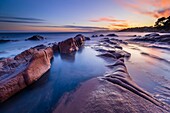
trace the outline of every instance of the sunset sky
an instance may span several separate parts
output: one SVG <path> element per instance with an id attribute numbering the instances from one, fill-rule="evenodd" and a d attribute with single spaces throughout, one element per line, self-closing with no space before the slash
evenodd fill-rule
<path id="1" fill-rule="evenodd" d="M 65 32 L 80 31 L 84 32 L 88 31 L 105 30 L 112 30 L 125 28 L 130 27 L 152 26 L 157 19 L 158 18 L 164 16 L 166 17 L 170 15 L 170 0 L 0 0 L 0 32 L 17 31 L 46 31 L 53 32 L 51 31 L 59 32 L 63 31 Z"/>

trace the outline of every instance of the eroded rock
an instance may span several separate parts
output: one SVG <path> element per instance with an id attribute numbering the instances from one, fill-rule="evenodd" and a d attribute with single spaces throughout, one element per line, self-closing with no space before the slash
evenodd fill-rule
<path id="1" fill-rule="evenodd" d="M 156 33 L 151 33 L 153 34 L 148 34 L 142 37 L 139 37 L 128 40 L 131 41 L 139 41 L 146 42 L 157 43 L 157 42 L 165 44 L 170 44 L 170 35 L 160 35 Z"/>
<path id="2" fill-rule="evenodd" d="M 23 89 L 37 80 L 46 72 L 50 69 L 51 64 L 50 63 L 51 58 L 52 60 L 53 54 L 52 48 L 43 46 L 44 45 L 41 45 L 27 50 L 18 55 L 13 58 L 7 58 L 0 61 L 0 102 L 2 102 L 4 101 L 16 93 Z"/>
<path id="3" fill-rule="evenodd" d="M 64 41 L 58 43 L 59 52 L 61 53 L 68 54 L 78 50 L 81 46 L 83 46 L 86 39 L 83 35 L 80 34 L 74 37 L 75 38 L 70 38 Z"/>

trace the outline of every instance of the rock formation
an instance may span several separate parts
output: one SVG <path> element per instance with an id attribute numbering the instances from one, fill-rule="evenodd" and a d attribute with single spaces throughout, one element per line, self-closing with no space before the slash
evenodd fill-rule
<path id="1" fill-rule="evenodd" d="M 124 61 L 124 57 L 129 55 L 130 54 L 122 50 L 118 51 L 114 50 L 114 44 L 112 48 L 111 49 L 111 44 L 109 49 L 103 49 L 107 45 L 103 43 L 96 47 L 93 47 L 97 50 L 101 50 L 102 51 L 100 55 L 98 56 L 102 56 L 106 57 L 103 59 L 110 59 L 108 63 L 113 63 L 107 66 L 110 70 L 109 73 L 104 75 L 103 77 L 91 79 L 92 80 L 87 81 L 80 86 L 76 91 L 71 94 L 66 94 L 60 101 L 60 102 L 57 107 L 54 111 L 53 113 L 107 113 L 144 113 L 142 112 L 149 113 L 169 113 L 170 111 L 170 107 L 166 104 L 158 100 L 150 94 L 138 86 L 132 79 L 129 74 L 127 70 Z M 118 58 L 116 54 L 120 54 Z"/>
<path id="2" fill-rule="evenodd" d="M 87 39 L 82 35 L 80 34 L 74 37 L 75 38 L 70 38 L 64 41 L 58 43 L 58 47 L 60 53 L 68 54 L 78 50 L 82 45 L 83 47 L 84 41 Z M 54 49 L 57 48 L 57 47 L 56 43 L 53 47 Z"/>
<path id="3" fill-rule="evenodd" d="M 118 35 L 114 34 L 109 34 L 105 36 L 114 37 L 118 37 Z"/>
<path id="4" fill-rule="evenodd" d="M 34 40 L 35 41 L 44 40 L 45 38 L 39 35 L 35 35 L 25 40 Z"/>
<path id="5" fill-rule="evenodd" d="M 26 87 L 31 84 L 35 81 L 39 79 L 43 74 L 49 70 L 51 65 L 50 62 L 51 58 L 53 57 L 53 53 L 52 48 L 43 46 L 41 45 L 27 50 L 18 55 L 13 58 L 7 58 L 0 61 L 0 102 L 2 102 L 4 101 L 13 95 Z"/>
<path id="6" fill-rule="evenodd" d="M 153 43 L 157 43 L 157 42 L 165 44 L 170 44 L 170 35 L 160 35 L 156 33 L 151 33 L 153 34 L 148 34 L 142 37 L 139 37 L 128 40 L 131 41 L 140 41 Z"/>
<path id="7" fill-rule="evenodd" d="M 29 49 L 21 53 L 13 58 L 4 58 L 0 60 L 0 102 L 2 102 L 6 100 L 13 95 L 23 89 L 37 80 L 46 72 L 49 70 L 51 65 L 50 60 L 51 60 L 53 56 L 53 52 L 58 52 L 67 54 L 76 51 L 82 46 L 83 46 L 84 42 L 86 39 L 87 38 L 80 34 L 72 38 L 70 38 L 64 41 L 57 43 L 50 44 L 51 46 L 52 47 L 48 47 L 44 45 L 39 45 L 35 47 Z M 42 37 L 37 35 L 27 39 L 30 40 L 38 40 L 45 39 Z M 72 55 L 73 55 L 73 57 L 67 56 L 62 55 L 62 58 L 65 59 L 73 58 L 74 61 L 74 54 L 69 54 Z"/>

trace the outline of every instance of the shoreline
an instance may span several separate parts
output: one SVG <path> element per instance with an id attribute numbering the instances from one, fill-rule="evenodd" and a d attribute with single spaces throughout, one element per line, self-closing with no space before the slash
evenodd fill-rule
<path id="1" fill-rule="evenodd" d="M 101 53 L 102 53 L 104 54 L 97 56 L 103 58 L 105 59 L 103 60 L 108 59 L 109 61 L 110 57 L 112 59 L 121 59 L 120 61 L 124 62 L 124 57 L 130 57 L 128 53 L 121 49 L 123 48 L 118 44 L 122 43 L 120 44 L 125 44 L 126 46 L 126 42 L 124 42 L 124 41 L 112 38 L 103 38 L 100 42 L 100 44 L 98 46 L 94 47 L 93 48 Z M 74 41 L 70 40 L 73 45 L 67 49 L 63 46 L 63 51 L 60 47 L 60 53 L 62 50 L 65 54 L 66 51 L 66 53 L 68 52 L 77 51 L 77 48 L 75 48 L 79 46 L 80 48 L 82 44 L 81 40 L 75 43 Z M 118 72 L 120 72 L 120 75 L 119 76 L 123 75 L 122 74 L 122 72 L 126 72 L 125 70 L 127 69 L 121 69 L 124 68 L 120 66 L 120 68 L 118 65 Z M 58 48 L 58 44 L 54 45 L 56 44 L 54 42 L 53 49 L 54 49 Z M 69 41 L 68 39 L 68 41 L 66 39 L 66 44 L 65 41 L 63 44 L 66 45 L 67 45 L 67 42 L 70 42 Z M 107 67 L 115 68 L 115 67 L 117 64 L 113 66 L 109 66 Z M 103 49 L 99 47 L 106 47 L 106 49 Z M 114 52 L 112 51 L 116 48 L 116 52 Z M 112 52 L 108 54 L 107 52 Z M 123 63 L 119 63 L 122 65 L 123 65 Z M 78 41 L 80 39 L 79 37 Z M 117 51 L 118 48 L 119 51 Z M 86 39 L 81 39 L 84 40 Z M 61 46 L 62 47 L 62 43 Z"/>

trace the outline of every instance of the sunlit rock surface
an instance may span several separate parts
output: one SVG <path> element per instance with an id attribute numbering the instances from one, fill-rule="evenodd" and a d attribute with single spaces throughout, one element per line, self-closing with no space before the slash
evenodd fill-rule
<path id="1" fill-rule="evenodd" d="M 0 101 L 2 102 L 21 90 L 31 84 L 35 81 L 39 79 L 43 74 L 49 70 L 51 65 L 50 62 L 51 58 L 53 57 L 53 53 L 52 48 L 47 47 L 42 45 L 35 47 L 27 50 L 18 55 L 13 58 L 7 58 L 0 61 Z"/>
<path id="2" fill-rule="evenodd" d="M 83 44 L 84 46 L 84 41 L 87 39 L 82 35 L 80 34 L 74 37 L 75 38 L 70 38 L 64 41 L 58 43 L 59 52 L 62 53 L 66 54 L 71 53 L 78 50 Z"/>

